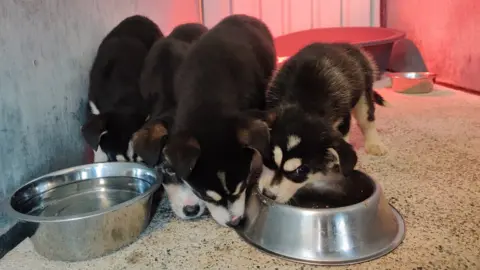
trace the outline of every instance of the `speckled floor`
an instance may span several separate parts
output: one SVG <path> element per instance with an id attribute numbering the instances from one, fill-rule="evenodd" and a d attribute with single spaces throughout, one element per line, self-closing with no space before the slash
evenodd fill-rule
<path id="1" fill-rule="evenodd" d="M 418 96 L 409 96 L 385 90 L 380 91 L 393 107 L 378 109 L 378 128 L 391 152 L 385 157 L 365 156 L 359 131 L 355 126 L 351 139 L 359 151 L 359 167 L 381 182 L 388 199 L 404 216 L 407 228 L 406 238 L 401 246 L 389 255 L 367 263 L 337 268 L 346 269 L 480 269 L 480 169 L 480 97 L 438 88 L 434 93 Z M 314 267 L 289 262 L 264 255 L 240 240 L 232 230 L 220 228 L 208 218 L 193 222 L 178 221 L 169 211 L 164 202 L 150 227 L 143 237 L 133 244 L 109 256 L 85 262 L 67 263 L 49 261 L 36 254 L 30 241 L 26 240 L 0 261 L 0 269 L 192 269 L 310 269 Z"/>

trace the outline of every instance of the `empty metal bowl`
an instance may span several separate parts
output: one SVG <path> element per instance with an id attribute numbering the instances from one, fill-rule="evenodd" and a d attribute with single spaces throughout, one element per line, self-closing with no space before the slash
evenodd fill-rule
<path id="1" fill-rule="evenodd" d="M 400 72 L 396 73 L 386 73 L 387 76 L 391 78 L 391 87 L 394 91 L 409 94 L 417 94 L 428 93 L 432 91 L 433 89 L 436 76 L 434 73 L 428 72 Z"/>
<path id="2" fill-rule="evenodd" d="M 133 242 L 147 226 L 150 220 L 150 209 L 152 205 L 152 194 L 157 190 L 161 183 L 157 176 L 156 172 L 143 165 L 130 162 L 113 162 L 111 163 L 97 163 L 74 167 L 54 172 L 30 181 L 16 191 L 7 201 L 6 209 L 10 216 L 25 223 L 36 251 L 45 257 L 53 260 L 72 261 L 84 260 L 99 257 L 117 250 Z"/>
<path id="3" fill-rule="evenodd" d="M 341 265 L 358 263 L 374 259 L 384 255 L 396 248 L 403 240 L 405 232 L 404 222 L 400 214 L 388 204 L 384 197 L 380 185 L 365 174 L 359 171 L 355 171 L 348 181 L 345 196 L 331 196 L 327 194 L 307 193 L 296 196 L 295 205 L 279 204 L 260 194 L 257 188 L 253 189 L 247 203 L 245 224 L 236 232 L 247 242 L 264 252 L 290 260 L 309 264 L 326 265 Z"/>

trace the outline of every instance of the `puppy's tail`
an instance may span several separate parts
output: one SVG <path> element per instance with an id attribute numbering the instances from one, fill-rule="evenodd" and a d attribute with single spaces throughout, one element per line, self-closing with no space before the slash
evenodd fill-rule
<path id="1" fill-rule="evenodd" d="M 388 107 L 391 105 L 377 92 L 378 91 L 373 90 L 373 99 L 375 103 L 381 106 Z"/>

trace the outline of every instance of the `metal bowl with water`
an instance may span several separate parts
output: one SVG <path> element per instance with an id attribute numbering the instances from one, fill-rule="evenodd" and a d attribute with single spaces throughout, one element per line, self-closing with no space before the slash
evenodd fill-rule
<path id="1" fill-rule="evenodd" d="M 404 222 L 401 216 L 386 200 L 379 184 L 365 174 L 359 171 L 354 171 L 347 184 L 344 196 L 332 196 L 310 192 L 306 192 L 295 197 L 295 205 L 279 204 L 261 195 L 255 187 L 247 203 L 245 224 L 236 232 L 247 242 L 264 252 L 290 260 L 309 264 L 326 265 L 342 265 L 358 263 L 374 259 L 383 256 L 395 249 L 403 240 L 405 232 Z"/>
<path id="2" fill-rule="evenodd" d="M 391 87 L 394 91 L 409 94 L 422 94 L 429 93 L 433 91 L 436 75 L 436 74 L 429 72 L 388 72 L 384 74 L 391 79 Z"/>
<path id="3" fill-rule="evenodd" d="M 135 241 L 148 224 L 150 220 L 153 193 L 160 187 L 161 181 L 153 170 L 143 165 L 130 162 L 114 162 L 112 163 L 96 163 L 60 170 L 32 180 L 17 190 L 7 201 L 6 210 L 11 217 L 27 224 L 30 231 L 30 238 L 37 252 L 47 258 L 55 260 L 70 261 L 84 260 L 99 257 L 117 250 Z"/>

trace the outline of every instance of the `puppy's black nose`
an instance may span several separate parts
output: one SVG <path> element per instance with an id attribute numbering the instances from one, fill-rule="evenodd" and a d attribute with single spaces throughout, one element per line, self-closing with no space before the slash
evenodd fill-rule
<path id="1" fill-rule="evenodd" d="M 200 211 L 200 207 L 197 203 L 196 205 L 188 205 L 183 207 L 183 211 L 186 216 L 188 217 L 197 216 Z"/>
<path id="2" fill-rule="evenodd" d="M 273 194 L 273 193 L 266 189 L 264 189 L 262 193 L 265 196 L 273 200 L 275 200 L 277 197 L 277 195 Z"/>
<path id="3" fill-rule="evenodd" d="M 239 216 L 241 217 L 233 217 L 230 222 L 229 221 L 226 225 L 233 228 L 234 227 L 236 227 L 240 225 L 242 220 L 243 220 L 243 216 Z"/>

